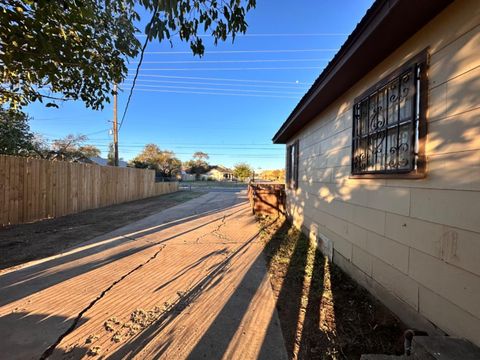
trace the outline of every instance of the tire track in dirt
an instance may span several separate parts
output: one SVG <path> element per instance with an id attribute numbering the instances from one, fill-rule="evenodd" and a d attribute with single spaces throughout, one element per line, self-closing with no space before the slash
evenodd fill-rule
<path id="1" fill-rule="evenodd" d="M 144 266 L 156 258 L 161 251 L 165 248 L 165 245 L 161 245 L 159 250 L 154 253 L 150 258 L 125 274 L 115 281 L 100 293 L 88 306 L 81 310 L 75 319 L 72 324 L 65 332 L 61 334 L 55 342 L 48 348 L 44 352 L 41 356 L 40 360 L 48 359 L 53 352 L 56 348 L 67 335 L 74 331 L 79 322 L 85 313 L 93 307 L 99 301 L 116 285 L 122 281 L 130 275 Z"/>
<path id="2" fill-rule="evenodd" d="M 233 258 L 259 235 L 261 229 L 245 243 L 229 254 L 226 259 L 219 263 L 212 272 L 207 275 L 204 279 L 195 284 L 188 285 L 185 291 L 179 291 L 177 301 L 172 302 L 161 311 L 157 311 L 155 316 L 152 322 L 162 323 L 172 315 L 180 313 L 184 308 L 189 306 L 199 295 L 202 291 L 211 281 L 214 278 L 227 270 Z M 76 329 L 80 321 L 87 311 L 91 310 L 101 299 L 105 297 L 110 290 L 129 276 L 156 258 L 159 254 L 167 245 L 160 241 L 156 244 L 154 242 L 146 241 L 154 245 L 160 245 L 160 249 L 154 253 L 151 257 L 113 282 L 105 289 L 100 294 L 78 313 L 70 327 L 58 337 L 56 341 L 44 351 L 39 360 L 48 359 L 65 338 Z M 205 224 L 202 224 L 199 228 L 218 221 L 221 222 L 214 229 L 199 236 L 193 243 L 197 243 L 202 239 L 209 235 L 213 235 L 222 240 L 234 243 L 237 242 L 225 235 L 219 233 L 220 229 L 228 224 L 226 219 L 245 211 L 245 209 L 242 205 L 241 208 L 224 215 L 217 217 Z M 131 241 L 138 241 L 138 239 L 123 235 L 123 237 Z"/>
<path id="3" fill-rule="evenodd" d="M 79 313 L 70 327 L 58 337 L 56 341 L 41 355 L 40 360 L 44 360 L 49 358 L 63 339 L 75 330 L 82 317 L 86 312 L 94 307 L 96 303 L 102 299 L 112 288 L 133 273 L 155 259 L 162 250 L 168 245 L 162 244 L 160 249 L 146 261 L 136 267 L 114 282 L 104 290 L 86 307 Z M 220 224 L 213 230 L 200 235 L 195 241 L 197 243 L 203 238 L 208 236 L 217 234 L 220 229 L 226 225 L 227 218 L 246 210 L 242 208 L 227 214 L 216 218 L 206 224 L 202 224 L 199 228 L 205 226 L 209 223 L 220 221 Z M 181 296 L 182 292 L 180 292 L 179 297 L 180 302 L 176 304 L 171 304 L 174 306 L 169 306 L 169 310 L 173 307 L 178 312 L 178 304 L 184 301 L 183 296 Z M 130 240 L 136 241 L 139 239 L 132 238 L 127 235 L 121 236 Z M 160 241 L 157 243 L 161 243 L 164 241 Z"/>
<path id="4" fill-rule="evenodd" d="M 201 278 L 192 282 L 180 290 L 177 290 L 174 298 L 172 298 L 160 305 L 155 304 L 155 306 L 138 308 L 131 312 L 126 323 L 122 323 L 114 329 L 110 338 L 110 344 L 105 348 L 105 342 L 96 348 L 108 351 L 112 351 L 111 346 L 113 346 L 115 357 L 131 356 L 133 354 L 127 353 L 133 349 L 139 349 L 148 346 L 149 341 L 153 335 L 160 332 L 168 326 L 187 308 L 194 304 L 198 299 L 210 286 L 221 278 L 230 268 L 234 259 L 246 250 L 258 237 L 267 226 L 263 226 L 250 236 L 248 240 L 241 245 L 227 252 L 224 259 L 213 266 L 207 274 Z M 228 224 L 226 215 L 222 219 L 220 224 L 213 230 L 200 235 L 200 239 L 210 234 L 215 235 L 215 232 Z M 118 348 L 115 344 L 119 343 L 128 344 L 127 346 Z M 223 236 L 232 243 L 238 243 L 225 235 L 219 234 Z M 141 333 L 142 337 L 131 339 Z M 117 319 L 118 314 L 115 314 L 111 319 Z M 276 218 L 272 223 L 277 221 Z"/>

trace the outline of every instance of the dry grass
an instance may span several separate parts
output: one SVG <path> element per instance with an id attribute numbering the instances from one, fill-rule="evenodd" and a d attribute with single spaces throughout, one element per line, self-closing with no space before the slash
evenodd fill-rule
<path id="1" fill-rule="evenodd" d="M 375 353 L 398 354 L 402 352 L 402 335 L 405 328 L 398 318 L 381 304 L 320 252 L 314 243 L 284 219 L 281 219 L 264 231 L 262 237 L 265 243 L 265 253 L 273 289 L 277 299 L 277 307 L 288 352 L 290 359 L 358 359 L 362 353 Z"/>

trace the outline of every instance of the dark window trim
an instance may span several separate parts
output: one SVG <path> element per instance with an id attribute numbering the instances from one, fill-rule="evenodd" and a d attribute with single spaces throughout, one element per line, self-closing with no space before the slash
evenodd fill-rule
<path id="1" fill-rule="evenodd" d="M 294 165 L 293 172 L 294 170 L 293 179 L 294 183 L 293 184 L 293 189 L 297 189 L 298 188 L 299 168 L 299 140 L 297 139 L 294 144 L 294 149 L 295 153 L 293 154 L 295 155 L 294 160 Z"/>
<path id="2" fill-rule="evenodd" d="M 290 188 L 290 186 L 292 175 L 292 166 L 291 157 L 292 149 L 292 145 L 287 145 L 286 154 L 286 182 L 287 188 Z"/>
<path id="3" fill-rule="evenodd" d="M 286 182 L 289 189 L 298 189 L 299 161 L 299 141 L 298 139 L 291 144 L 287 146 L 287 152 L 286 150 L 287 155 L 286 168 L 287 166 L 286 173 Z M 292 153 L 294 157 L 292 162 Z"/>
<path id="4" fill-rule="evenodd" d="M 354 146 L 355 128 L 354 124 L 355 118 L 355 105 L 352 109 L 353 116 L 352 121 L 351 167 L 349 178 L 354 179 L 420 179 L 426 177 L 426 166 L 425 145 L 427 130 L 428 87 L 428 78 L 427 74 L 428 70 L 429 60 L 428 48 L 426 48 L 404 63 L 365 91 L 354 99 L 354 105 L 365 99 L 371 94 L 379 90 L 413 66 L 416 65 L 420 67 L 420 96 L 418 128 L 418 144 L 417 142 L 418 151 L 416 155 L 416 168 L 412 170 L 399 170 L 394 173 L 389 173 L 367 172 L 360 174 L 353 174 L 354 162 Z M 415 137 L 415 132 L 411 135 Z M 413 145 L 416 142 L 412 141 Z"/>

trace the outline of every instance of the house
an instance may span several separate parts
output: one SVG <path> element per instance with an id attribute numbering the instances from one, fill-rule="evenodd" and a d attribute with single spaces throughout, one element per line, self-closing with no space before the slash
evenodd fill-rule
<path id="1" fill-rule="evenodd" d="M 180 177 L 181 181 L 194 181 L 196 177 L 196 175 L 194 174 L 190 174 L 186 172 L 186 171 L 182 169 L 180 173 Z"/>
<path id="2" fill-rule="evenodd" d="M 287 144 L 287 211 L 294 224 L 311 237 L 332 260 L 397 314 L 409 326 L 465 338 L 480 346 L 480 3 L 476 0 L 416 0 L 377 0 L 273 137 L 274 144 Z"/>
<path id="3" fill-rule="evenodd" d="M 100 157 L 90 157 L 89 160 L 93 162 L 92 163 L 103 166 L 108 166 L 108 161 L 110 160 Z M 127 165 L 128 165 L 126 161 L 119 159 L 118 163 L 118 167 L 127 167 Z"/>
<path id="4" fill-rule="evenodd" d="M 207 180 L 209 179 L 217 181 L 233 181 L 234 179 L 233 171 L 221 165 L 217 165 L 215 166 L 211 166 L 209 171 L 206 173 L 201 175 L 200 179 L 203 180 Z"/>
<path id="5" fill-rule="evenodd" d="M 101 157 L 92 157 L 88 158 L 86 157 L 82 157 L 76 160 L 79 162 L 89 164 L 94 164 L 102 166 L 109 166 L 108 164 L 109 160 Z M 120 159 L 118 163 L 118 167 L 127 167 L 127 162 Z"/>

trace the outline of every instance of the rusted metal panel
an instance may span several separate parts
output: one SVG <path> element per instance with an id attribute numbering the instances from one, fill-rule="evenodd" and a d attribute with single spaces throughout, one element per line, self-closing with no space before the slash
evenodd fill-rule
<path id="1" fill-rule="evenodd" d="M 248 194 L 253 214 L 269 215 L 273 215 L 277 216 L 281 214 L 285 214 L 285 201 L 286 197 L 285 192 L 285 184 L 269 183 L 250 183 L 248 189 Z"/>

